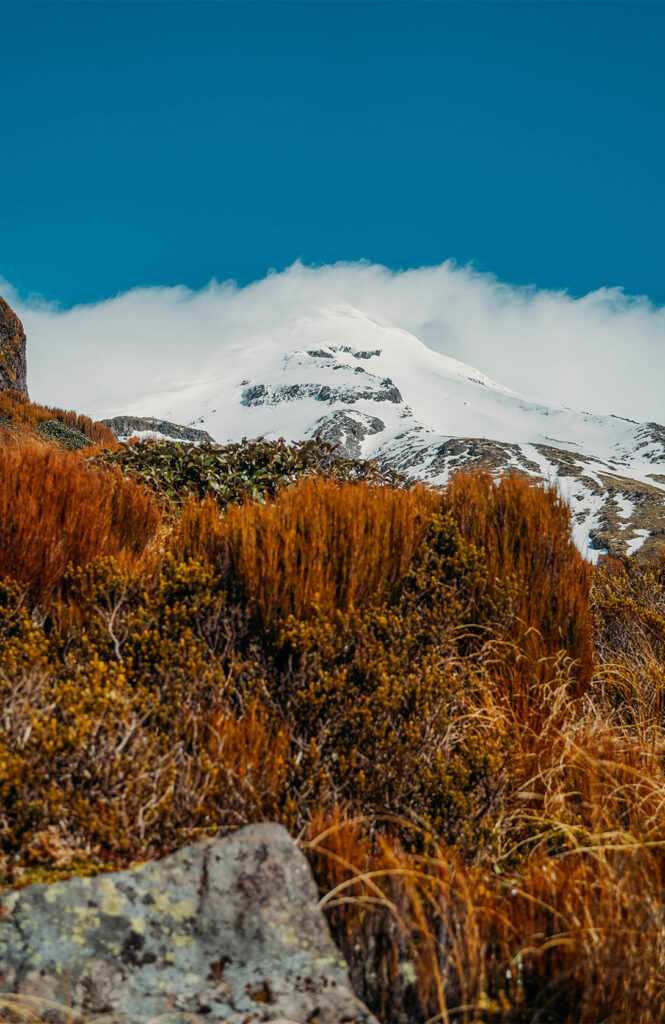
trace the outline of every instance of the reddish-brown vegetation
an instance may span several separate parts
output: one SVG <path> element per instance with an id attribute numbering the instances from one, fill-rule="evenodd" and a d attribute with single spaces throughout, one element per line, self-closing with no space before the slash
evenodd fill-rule
<path id="1" fill-rule="evenodd" d="M 25 396 L 15 391 L 0 390 L 0 428 L 12 428 L 12 432 L 21 436 L 22 432 L 26 432 L 34 439 L 34 431 L 39 425 L 49 421 L 55 420 L 86 435 L 92 443 L 112 449 L 118 448 L 118 443 L 110 429 L 102 424 L 92 420 L 88 417 L 74 412 L 41 405 L 32 402 Z"/>
<path id="2" fill-rule="evenodd" d="M 212 498 L 201 503 L 191 500 L 183 507 L 181 525 L 174 544 L 180 557 L 202 557 L 226 579 L 232 579 L 246 600 L 257 609 L 265 625 L 287 615 L 306 616 L 315 606 L 327 615 L 361 605 L 389 601 L 409 569 L 416 551 L 427 533 L 429 516 L 440 503 L 440 495 L 421 486 L 408 491 L 321 480 L 304 479 L 283 491 L 273 503 L 231 507 L 222 519 Z"/>
<path id="3" fill-rule="evenodd" d="M 154 537 L 158 527 L 158 513 L 154 502 L 143 488 L 126 478 L 118 471 L 88 468 L 77 455 L 45 446 L 27 444 L 22 446 L 8 445 L 0 447 L 0 576 L 9 576 L 30 586 L 32 595 L 42 601 L 53 595 L 61 581 L 69 563 L 81 565 L 100 555 L 139 555 Z"/>
<path id="4" fill-rule="evenodd" d="M 589 678 L 593 664 L 588 596 L 591 582 L 591 568 L 576 552 L 570 530 L 570 513 L 553 490 L 547 489 L 537 493 L 532 482 L 516 474 L 506 476 L 498 483 L 487 473 L 457 473 L 446 488 L 445 503 L 459 525 L 464 538 L 484 551 L 491 589 L 498 583 L 510 608 L 510 635 L 523 646 L 533 649 L 533 656 L 552 657 L 562 650 L 576 662 L 575 674 L 579 693 Z"/>
<path id="5" fill-rule="evenodd" d="M 665 745 L 662 738 L 665 679 L 665 573 L 662 566 L 609 565 L 592 572 L 571 544 L 568 513 L 554 494 L 512 476 L 497 484 L 484 474 L 459 474 L 444 491 L 310 479 L 278 491 L 274 500 L 221 509 L 213 499 L 185 499 L 180 520 L 159 512 L 141 487 L 113 470 L 87 467 L 81 456 L 29 445 L 0 449 L 0 574 L 18 581 L 0 585 L 0 832 L 6 885 L 92 870 L 158 855 L 201 835 L 267 817 L 281 819 L 306 848 L 357 989 L 386 1024 L 637 1021 L 654 1024 L 665 1018 Z"/>

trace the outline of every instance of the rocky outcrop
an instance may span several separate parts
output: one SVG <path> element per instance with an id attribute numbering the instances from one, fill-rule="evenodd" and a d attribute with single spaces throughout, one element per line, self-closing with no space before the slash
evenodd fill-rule
<path id="1" fill-rule="evenodd" d="M 1 296 L 0 299 L 0 390 L 10 389 L 27 396 L 28 392 L 27 386 L 26 339 L 21 321 Z"/>
<path id="2" fill-rule="evenodd" d="M 340 456 L 354 459 L 361 458 L 362 450 L 362 443 L 366 437 L 377 434 L 385 429 L 385 424 L 381 419 L 353 410 L 345 409 L 336 411 L 325 417 L 318 419 L 310 431 L 311 437 L 319 437 L 324 441 L 335 446 L 335 453 Z"/>
<path id="3" fill-rule="evenodd" d="M 316 886 L 305 859 L 281 825 L 263 824 L 246 827 L 231 835 L 186 847 L 168 858 L 123 872 L 30 887 L 6 894 L 0 912 L 0 990 L 69 1004 L 72 1010 L 131 1022 L 168 1013 L 168 1022 L 184 1021 L 186 1014 L 196 1014 L 206 1021 L 275 1021 L 282 1018 L 301 1024 L 377 1024 L 350 990 L 346 965 L 332 940 L 318 903 Z"/>
<path id="4" fill-rule="evenodd" d="M 367 374 L 368 380 L 357 386 L 345 386 L 335 387 L 325 384 L 308 383 L 277 386 L 262 384 L 253 385 L 244 389 L 242 393 L 242 405 L 251 407 L 265 405 L 274 406 L 282 403 L 298 401 L 307 398 L 331 404 L 337 403 L 352 404 L 361 400 L 380 402 L 402 403 L 401 393 L 390 378 L 380 379 Z"/>
<path id="5" fill-rule="evenodd" d="M 185 426 L 161 419 L 149 417 L 125 416 L 117 416 L 110 419 L 106 419 L 101 421 L 105 426 L 109 427 L 118 440 L 123 441 L 135 436 L 154 437 L 169 440 L 193 442 L 193 443 L 212 442 L 212 438 L 208 432 L 189 426 Z"/>
<path id="6" fill-rule="evenodd" d="M 311 357 L 316 358 L 333 359 L 334 353 L 341 352 L 348 353 L 358 360 L 367 360 L 381 355 L 381 349 L 366 350 L 354 351 L 352 347 L 344 345 L 340 346 L 330 346 L 320 349 L 308 349 L 306 354 Z"/>

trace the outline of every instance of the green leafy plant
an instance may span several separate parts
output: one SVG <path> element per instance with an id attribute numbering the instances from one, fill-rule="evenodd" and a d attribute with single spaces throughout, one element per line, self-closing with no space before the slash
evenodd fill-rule
<path id="1" fill-rule="evenodd" d="M 406 480 L 394 471 L 382 469 L 374 462 L 344 459 L 337 456 L 334 447 L 318 439 L 290 445 L 281 439 L 275 441 L 258 440 L 222 446 L 206 442 L 200 445 L 184 443 L 147 440 L 124 446 L 113 452 L 104 452 L 94 457 L 95 461 L 119 466 L 124 473 L 141 480 L 160 497 L 179 507 L 186 498 L 212 496 L 222 509 L 232 503 L 247 501 L 262 501 L 275 495 L 279 489 L 303 477 L 320 476 L 342 480 L 364 480 L 371 483 L 406 486 Z"/>
<path id="2" fill-rule="evenodd" d="M 57 420 L 46 420 L 39 424 L 37 428 L 37 433 L 45 439 L 53 441 L 62 447 L 71 450 L 77 450 L 91 446 L 93 442 L 81 431 L 75 428 L 68 426 Z"/>

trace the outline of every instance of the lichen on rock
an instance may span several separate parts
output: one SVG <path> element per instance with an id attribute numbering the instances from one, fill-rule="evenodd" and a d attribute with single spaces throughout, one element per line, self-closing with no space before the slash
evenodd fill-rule
<path id="1" fill-rule="evenodd" d="M 74 1012 L 115 1015 L 128 1021 L 165 1014 L 199 1014 L 209 1021 L 220 1021 L 240 1013 L 245 1021 L 273 1021 L 278 1018 L 322 1024 L 377 1024 L 369 1012 L 350 990 L 346 965 L 332 940 L 318 902 L 317 889 L 305 859 L 281 825 L 263 824 L 246 827 L 231 835 L 191 845 L 165 859 L 121 872 L 29 887 L 6 894 L 0 912 L 0 991 L 68 1002 Z"/>

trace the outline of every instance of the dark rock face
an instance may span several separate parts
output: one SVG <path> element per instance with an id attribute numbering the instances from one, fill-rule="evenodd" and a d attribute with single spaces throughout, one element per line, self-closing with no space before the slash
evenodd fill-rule
<path id="1" fill-rule="evenodd" d="M 378 1024 L 350 989 L 346 964 L 334 944 L 318 903 L 318 892 L 306 860 L 281 825 L 263 824 L 245 827 L 232 835 L 191 845 L 165 859 L 122 872 L 29 887 L 4 894 L 0 915 L 0 991 L 67 1003 L 74 1014 L 110 1014 L 110 1020 L 131 1022 L 161 1017 L 182 1024 L 194 1014 L 205 1021 L 316 1021 L 320 1024 Z"/>
<path id="2" fill-rule="evenodd" d="M 264 405 L 274 406 L 283 403 L 307 398 L 330 404 L 337 402 L 352 404 L 361 400 L 381 402 L 386 401 L 398 404 L 402 402 L 401 394 L 390 378 L 372 378 L 362 385 L 333 387 L 326 384 L 307 383 L 278 386 L 259 384 L 244 388 L 242 395 L 242 404 L 249 407 Z"/>
<path id="3" fill-rule="evenodd" d="M 381 419 L 352 410 L 337 410 L 328 416 L 319 418 L 310 432 L 313 437 L 319 436 L 323 440 L 336 446 L 336 454 L 350 458 L 357 458 L 361 457 L 362 443 L 366 437 L 379 433 L 385 429 L 385 424 Z"/>
<path id="4" fill-rule="evenodd" d="M 380 356 L 382 351 L 381 349 L 353 351 L 349 346 L 342 346 L 340 350 L 351 353 L 356 359 L 368 360 L 376 356 Z"/>
<path id="5" fill-rule="evenodd" d="M 307 355 L 314 358 L 320 358 L 329 359 L 333 358 L 333 353 L 338 352 L 350 353 L 354 358 L 367 360 L 373 357 L 381 355 L 381 349 L 355 351 L 349 346 L 331 346 L 325 349 L 321 349 L 307 350 Z"/>
<path id="6" fill-rule="evenodd" d="M 640 441 L 636 449 L 650 462 L 661 464 L 663 460 L 663 454 L 665 450 L 665 427 L 654 422 L 647 422 L 642 427 L 640 433 Z"/>
<path id="7" fill-rule="evenodd" d="M 195 428 L 176 424 L 172 422 L 150 417 L 122 416 L 117 416 L 110 419 L 106 419 L 101 421 L 105 426 L 109 427 L 118 440 L 127 440 L 138 432 L 148 431 L 160 434 L 172 440 L 185 441 L 198 443 L 205 442 L 212 442 L 213 439 L 208 432 Z"/>
<path id="8" fill-rule="evenodd" d="M 27 396 L 26 338 L 21 321 L 1 296 L 0 299 L 0 390 L 13 390 Z"/>

